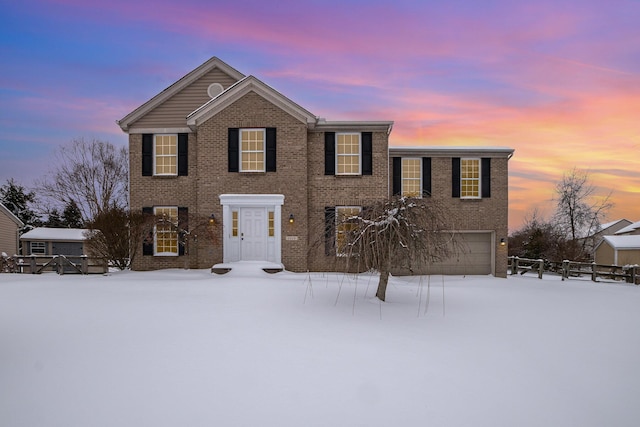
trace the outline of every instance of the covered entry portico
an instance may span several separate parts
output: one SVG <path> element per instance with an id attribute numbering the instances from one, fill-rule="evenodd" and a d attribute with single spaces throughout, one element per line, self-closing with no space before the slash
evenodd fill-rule
<path id="1" fill-rule="evenodd" d="M 254 261 L 264 261 L 281 264 L 281 213 L 285 195 L 277 194 L 223 194 L 219 196 L 223 211 L 223 262 Z"/>

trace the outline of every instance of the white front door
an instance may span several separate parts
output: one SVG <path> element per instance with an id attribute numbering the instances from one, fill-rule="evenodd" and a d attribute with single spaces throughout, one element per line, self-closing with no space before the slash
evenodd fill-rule
<path id="1" fill-rule="evenodd" d="M 239 213 L 240 221 L 239 227 L 240 237 L 240 256 L 241 260 L 245 261 L 266 260 L 267 220 L 267 212 L 265 208 L 250 208 L 241 208 Z"/>
<path id="2" fill-rule="evenodd" d="M 223 194 L 219 196 L 223 211 L 223 262 L 250 261 L 265 261 L 277 263 L 281 263 L 281 212 L 285 196 L 276 194 Z"/>

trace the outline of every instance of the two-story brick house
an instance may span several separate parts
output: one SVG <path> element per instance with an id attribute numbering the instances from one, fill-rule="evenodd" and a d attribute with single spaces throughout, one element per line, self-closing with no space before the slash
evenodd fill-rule
<path id="1" fill-rule="evenodd" d="M 145 242 L 132 268 L 140 270 L 177 267 L 206 268 L 218 263 L 248 260 L 279 264 L 292 271 L 325 271 L 334 267 L 335 251 L 326 250 L 328 245 L 336 245 L 335 239 L 316 244 L 325 237 L 328 221 L 398 192 L 407 191 L 412 177 L 424 196 L 446 201 L 454 212 L 456 228 L 470 238 L 468 256 L 448 262 L 444 271 L 506 275 L 506 250 L 498 243 L 507 237 L 507 162 L 514 150 L 501 148 L 388 148 L 393 121 L 327 121 L 316 116 L 253 76 L 246 76 L 214 57 L 117 122 L 122 130 L 129 134 L 130 166 L 130 205 L 132 209 L 163 216 L 183 229 L 194 228 L 193 218 L 212 218 L 216 240 L 205 238 L 206 230 L 199 230 L 200 237 L 178 233 L 175 227 L 158 225 L 153 236 Z M 463 262 L 467 265 L 477 239 L 490 248 L 488 256 L 481 257 L 482 268 L 458 268 Z"/>

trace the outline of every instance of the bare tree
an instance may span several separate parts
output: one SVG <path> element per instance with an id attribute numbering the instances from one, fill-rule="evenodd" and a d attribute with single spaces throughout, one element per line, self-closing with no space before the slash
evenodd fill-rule
<path id="1" fill-rule="evenodd" d="M 89 221 L 102 212 L 114 208 L 126 208 L 128 204 L 128 154 L 126 148 L 118 148 L 111 143 L 98 140 L 87 141 L 80 137 L 67 145 L 60 147 L 56 154 L 55 168 L 40 185 L 46 196 L 65 205 L 74 202 L 80 210 L 85 221 Z"/>
<path id="2" fill-rule="evenodd" d="M 532 259 L 541 259 L 553 261 L 562 261 L 561 250 L 566 246 L 565 241 L 565 237 L 554 221 L 545 219 L 536 208 L 526 215 L 524 220 L 524 224 L 521 229 L 515 231 L 509 238 L 509 255 Z"/>
<path id="3" fill-rule="evenodd" d="M 411 270 L 425 268 L 435 262 L 443 260 L 460 251 L 461 247 L 452 231 L 454 227 L 449 223 L 447 212 L 435 201 L 428 199 L 397 197 L 378 202 L 362 211 L 361 214 L 337 218 L 338 228 L 337 251 L 351 263 L 356 263 L 365 269 L 376 269 L 380 274 L 376 297 L 385 302 L 389 273 L 394 266 Z"/>
<path id="4" fill-rule="evenodd" d="M 600 230 L 601 223 L 606 217 L 613 205 L 610 199 L 611 192 L 604 196 L 598 197 L 596 193 L 596 187 L 590 182 L 588 173 L 575 168 L 564 174 L 562 180 L 556 184 L 555 193 L 556 210 L 554 218 L 564 235 L 568 243 L 564 258 L 569 259 L 579 260 L 589 256 L 588 251 L 590 245 L 589 238 Z"/>

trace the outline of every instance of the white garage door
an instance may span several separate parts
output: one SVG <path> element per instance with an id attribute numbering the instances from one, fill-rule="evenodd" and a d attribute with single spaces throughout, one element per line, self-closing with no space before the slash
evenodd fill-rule
<path id="1" fill-rule="evenodd" d="M 462 252 L 432 266 L 431 270 L 431 274 L 466 275 L 485 275 L 492 274 L 492 244 L 491 233 L 459 233 L 461 251 Z"/>

